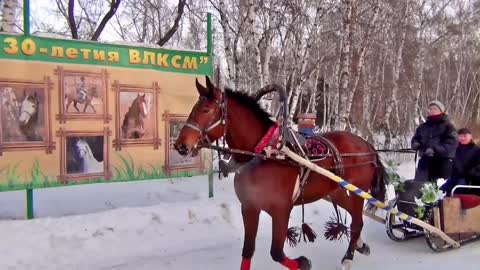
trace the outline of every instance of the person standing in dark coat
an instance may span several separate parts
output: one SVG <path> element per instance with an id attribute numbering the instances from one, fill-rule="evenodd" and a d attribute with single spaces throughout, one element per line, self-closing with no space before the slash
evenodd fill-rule
<path id="1" fill-rule="evenodd" d="M 458 131 L 458 138 L 459 144 L 456 153 L 451 176 L 445 184 L 440 188 L 449 195 L 454 187 L 457 185 L 475 185 L 478 181 L 478 185 L 480 185 L 480 149 L 473 141 L 471 132 L 468 128 L 463 128 Z M 456 193 L 464 193 L 462 188 L 457 189 Z"/>
<path id="2" fill-rule="evenodd" d="M 429 115 L 425 123 L 422 123 L 417 129 L 411 141 L 411 148 L 419 152 L 420 158 L 415 175 L 415 181 L 427 181 L 432 182 L 440 178 L 446 179 L 450 177 L 453 161 L 458 143 L 457 138 L 456 130 L 453 124 L 449 121 L 448 117 L 445 113 L 445 107 L 440 101 L 432 101 L 429 105 Z"/>

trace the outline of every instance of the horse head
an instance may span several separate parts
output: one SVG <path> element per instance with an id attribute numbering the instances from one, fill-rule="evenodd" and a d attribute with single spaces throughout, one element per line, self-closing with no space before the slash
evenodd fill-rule
<path id="1" fill-rule="evenodd" d="M 24 92 L 24 97 L 22 102 L 21 103 L 19 120 L 20 124 L 25 125 L 29 123 L 34 117 L 37 114 L 38 110 L 39 102 L 38 97 L 36 92 L 35 91 L 33 95 L 26 95 L 26 92 Z"/>
<path id="2" fill-rule="evenodd" d="M 206 87 L 202 85 L 196 79 L 196 87 L 199 94 L 199 99 L 192 109 L 186 123 L 181 130 L 179 135 L 174 145 L 174 147 L 180 154 L 185 156 L 190 153 L 194 156 L 198 155 L 199 144 L 203 143 L 204 140 L 210 141 L 214 141 L 222 137 L 224 133 L 224 125 L 223 121 L 224 109 L 225 104 L 224 103 L 222 91 L 213 85 L 207 75 L 206 78 Z"/>
<path id="3" fill-rule="evenodd" d="M 87 142 L 83 139 L 79 139 L 76 143 L 76 146 L 78 154 L 81 159 L 85 159 L 93 155 L 89 146 Z"/>
<path id="4" fill-rule="evenodd" d="M 90 88 L 89 94 L 93 97 L 97 98 L 99 97 L 97 89 L 94 85 L 93 87 Z"/>
<path id="5" fill-rule="evenodd" d="M 137 112 L 139 112 L 139 115 L 143 117 L 144 118 L 146 118 L 148 114 L 146 98 L 146 94 L 144 93 L 143 95 L 137 94 L 137 96 L 133 102 L 132 106 L 136 106 Z"/>

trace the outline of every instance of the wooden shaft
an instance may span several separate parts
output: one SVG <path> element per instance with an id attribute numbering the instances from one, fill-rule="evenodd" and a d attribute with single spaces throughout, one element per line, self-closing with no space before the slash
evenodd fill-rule
<path id="1" fill-rule="evenodd" d="M 288 147 L 283 146 L 280 150 L 295 161 L 316 172 L 323 175 L 332 180 L 336 182 L 342 187 L 348 190 L 365 199 L 370 203 L 380 208 L 385 210 L 390 213 L 395 215 L 401 219 L 417 225 L 437 235 L 442 238 L 446 242 L 454 247 L 460 247 L 460 244 L 451 238 L 439 229 L 414 217 L 404 214 L 393 208 L 386 205 L 382 202 L 374 198 L 368 193 L 364 191 L 353 185 L 327 170 L 300 156 L 292 151 Z"/>

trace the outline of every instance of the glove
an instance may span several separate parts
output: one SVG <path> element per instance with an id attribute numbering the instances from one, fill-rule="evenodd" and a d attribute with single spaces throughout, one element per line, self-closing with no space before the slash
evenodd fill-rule
<path id="1" fill-rule="evenodd" d="M 434 153 L 434 150 L 431 148 L 427 148 L 425 152 L 425 155 L 431 157 L 433 157 Z"/>
<path id="2" fill-rule="evenodd" d="M 420 146 L 420 143 L 416 142 L 413 142 L 411 148 L 414 150 L 418 150 Z"/>

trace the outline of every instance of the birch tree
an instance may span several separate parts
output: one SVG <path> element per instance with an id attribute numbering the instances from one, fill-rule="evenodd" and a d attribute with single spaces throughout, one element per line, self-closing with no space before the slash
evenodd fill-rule
<path id="1" fill-rule="evenodd" d="M 18 0 L 5 0 L 3 1 L 2 12 L 2 17 L 0 27 L 0 31 L 7 32 L 14 32 L 14 28 L 16 21 L 16 13 L 18 6 Z"/>

